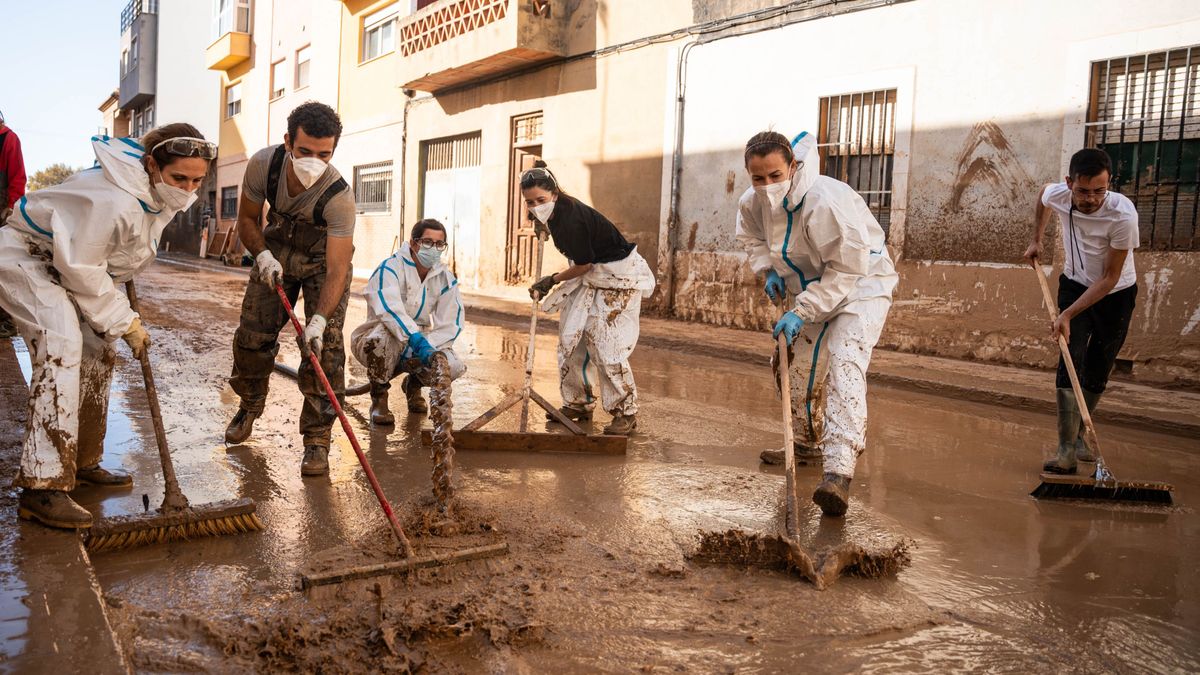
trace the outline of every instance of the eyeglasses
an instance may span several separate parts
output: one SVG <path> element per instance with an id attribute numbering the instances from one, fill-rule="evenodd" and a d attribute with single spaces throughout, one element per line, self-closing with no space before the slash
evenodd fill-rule
<path id="1" fill-rule="evenodd" d="M 206 160 L 216 159 L 217 145 L 202 139 L 191 137 L 177 137 L 167 139 L 154 146 L 151 150 L 151 154 L 162 148 L 170 154 L 182 157 L 199 157 Z"/>
<path id="2" fill-rule="evenodd" d="M 442 240 L 436 240 L 429 238 L 423 238 L 415 240 L 416 242 L 422 249 L 435 249 L 439 251 L 442 251 L 446 249 L 448 245 L 446 241 Z"/>

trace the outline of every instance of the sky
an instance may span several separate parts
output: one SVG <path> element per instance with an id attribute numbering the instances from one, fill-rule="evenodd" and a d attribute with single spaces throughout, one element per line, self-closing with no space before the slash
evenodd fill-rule
<path id="1" fill-rule="evenodd" d="M 8 126 L 20 136 L 28 175 L 59 161 L 77 168 L 90 166 L 94 159 L 90 138 L 101 124 L 99 106 L 119 84 L 119 66 L 120 14 L 128 0 L 43 0 L 36 2 L 4 2 L 4 87 L 0 89 L 0 107 Z"/>

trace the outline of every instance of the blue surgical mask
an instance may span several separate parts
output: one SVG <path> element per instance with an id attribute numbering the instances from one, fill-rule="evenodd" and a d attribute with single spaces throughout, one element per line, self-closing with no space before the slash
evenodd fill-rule
<path id="1" fill-rule="evenodd" d="M 418 247 L 416 254 L 417 260 L 426 268 L 432 268 L 440 262 L 442 252 L 434 248 L 424 248 Z"/>

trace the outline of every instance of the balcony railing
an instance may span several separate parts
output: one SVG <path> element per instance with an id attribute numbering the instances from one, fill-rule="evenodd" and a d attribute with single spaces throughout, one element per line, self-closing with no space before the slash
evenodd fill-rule
<path id="1" fill-rule="evenodd" d="M 508 10 L 509 0 L 456 0 L 448 3 L 432 6 L 428 12 L 415 15 L 413 21 L 401 27 L 401 53 L 406 57 L 504 18 Z"/>
<path id="2" fill-rule="evenodd" d="M 158 8 L 159 0 L 131 0 L 122 11 L 120 21 L 120 33 L 123 34 L 129 30 L 135 20 L 142 14 L 157 14 Z"/>

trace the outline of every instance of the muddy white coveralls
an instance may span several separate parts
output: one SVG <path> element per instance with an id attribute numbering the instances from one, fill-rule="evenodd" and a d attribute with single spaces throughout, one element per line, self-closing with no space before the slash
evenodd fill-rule
<path id="1" fill-rule="evenodd" d="M 453 380 L 465 374 L 466 366 L 453 350 L 453 346 L 463 327 L 463 310 L 457 279 L 441 261 L 430 269 L 423 282 L 419 276 L 410 243 L 405 241 L 396 253 L 383 261 L 371 275 L 363 293 L 368 305 L 368 319 L 354 330 L 351 337 L 351 349 L 356 359 L 368 369 L 368 375 L 373 385 L 385 385 L 401 371 L 403 360 L 417 356 L 409 349 L 409 336 L 416 332 L 421 332 L 433 348 L 445 353 Z"/>
<path id="2" fill-rule="evenodd" d="M 111 343 L 127 331 L 136 315 L 118 285 L 130 279 L 154 260 L 161 232 L 178 211 L 160 208 L 142 163 L 143 147 L 131 138 L 92 137 L 97 164 L 57 185 L 31 192 L 17 202 L 11 216 L 0 230 L 0 305 L 12 316 L 31 353 L 32 369 L 28 423 L 16 487 L 67 491 L 74 488 L 76 470 L 98 463 L 103 450 L 108 397 L 115 352 Z"/>
<path id="3" fill-rule="evenodd" d="M 861 197 L 848 184 L 820 174 L 815 137 L 804 131 L 793 140 L 792 147 L 799 166 L 783 204 L 774 207 L 751 188 L 740 197 L 735 236 L 749 254 L 750 265 L 757 275 L 773 269 L 784 279 L 795 302 L 793 310 L 805 323 L 793 347 L 791 374 L 793 424 L 797 444 L 822 450 L 825 472 L 853 478 L 857 457 L 865 450 L 866 408 L 866 373 L 872 352 L 884 325 L 898 277 L 885 244 L 885 234 Z"/>

